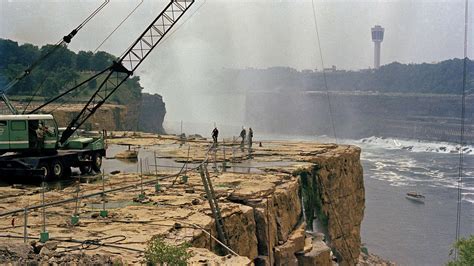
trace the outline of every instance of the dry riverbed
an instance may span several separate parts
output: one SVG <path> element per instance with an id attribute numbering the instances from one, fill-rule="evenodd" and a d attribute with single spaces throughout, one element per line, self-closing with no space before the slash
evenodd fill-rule
<path id="1" fill-rule="evenodd" d="M 85 177 L 76 176 L 65 186 L 49 187 L 44 194 L 44 201 L 48 203 L 96 193 L 97 196 L 28 211 L 27 216 L 27 227 L 24 226 L 24 211 L 0 217 L 0 263 L 11 261 L 24 262 L 31 261 L 61 263 L 111 263 L 120 261 L 127 264 L 138 264 L 144 261 L 143 252 L 152 236 L 160 235 L 169 243 L 177 245 L 186 242 L 193 244 L 191 264 L 199 264 L 210 261 L 219 264 L 249 264 L 257 255 L 257 237 L 251 231 L 256 231 L 252 208 L 242 202 L 253 203 L 297 186 L 299 181 L 292 173 L 299 169 L 310 168 L 314 156 L 333 156 L 353 147 L 311 142 L 267 141 L 254 143 L 251 151 L 229 142 L 212 149 L 209 141 L 198 137 L 184 140 L 174 136 L 160 136 L 149 134 L 114 132 L 119 137 L 107 140 L 109 145 L 133 145 L 140 152 L 151 152 L 158 157 L 158 162 L 162 158 L 172 159 L 176 164 L 177 168 L 161 168 L 147 167 L 138 172 L 106 174 L 103 183 L 101 175 Z M 207 165 L 226 225 L 231 224 L 230 230 L 238 230 L 229 241 L 231 248 L 241 256 L 217 256 L 207 249 L 214 250 L 218 244 L 207 233 L 216 236 L 215 224 L 202 182 L 200 173 L 197 169 L 205 161 Z M 0 186 L 0 214 L 41 204 L 43 194 L 40 185 L 14 184 Z M 43 226 L 49 234 L 50 241 L 45 245 L 38 242 Z M 119 190 L 100 197 L 100 192 L 130 185 L 136 185 L 124 190 Z M 22 246 L 25 229 L 28 236 L 28 246 Z M 78 223 L 73 226 L 71 218 L 74 214 L 79 217 Z M 100 212 L 104 206 L 108 213 L 106 217 L 101 217 Z M 188 167 L 179 168 L 188 162 Z M 119 146 L 126 150 L 128 146 Z M 288 216 L 288 220 L 296 219 Z"/>

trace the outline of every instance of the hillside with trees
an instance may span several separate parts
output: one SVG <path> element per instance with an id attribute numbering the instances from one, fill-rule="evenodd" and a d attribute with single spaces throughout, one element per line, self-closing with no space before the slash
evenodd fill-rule
<path id="1" fill-rule="evenodd" d="M 395 62 L 382 66 L 378 69 L 351 71 L 329 69 L 325 71 L 328 91 L 364 91 L 390 93 L 421 93 L 444 94 L 460 94 L 462 90 L 463 70 L 463 59 L 451 59 L 431 64 L 426 63 L 420 64 L 403 64 Z M 306 70 L 299 71 L 288 67 L 272 67 L 265 69 L 256 69 L 252 68 L 242 69 L 224 69 L 215 81 L 214 87 L 219 90 L 224 89 L 235 91 L 242 90 L 259 90 L 266 91 L 270 90 L 287 91 L 325 91 L 326 87 L 322 71 Z M 474 94 L 474 61 L 467 60 L 467 80 L 466 93 Z"/>
<path id="2" fill-rule="evenodd" d="M 90 51 L 80 51 L 76 53 L 62 46 L 38 65 L 30 75 L 22 80 L 11 89 L 7 94 L 13 99 L 24 99 L 33 97 L 37 100 L 45 99 L 53 97 L 65 90 L 81 82 L 91 76 L 97 71 L 101 71 L 110 66 L 115 58 L 114 56 L 105 52 L 101 51 L 94 53 Z M 9 82 L 19 75 L 42 56 L 55 47 L 52 45 L 45 45 L 41 47 L 26 43 L 20 45 L 16 42 L 11 40 L 0 39 L 0 88 L 4 88 Z M 139 77 L 135 76 L 128 79 L 116 93 L 112 95 L 110 102 L 122 104 L 129 102 L 139 101 L 141 98 L 141 92 L 142 88 L 139 83 Z M 87 100 L 90 94 L 94 91 L 101 80 L 92 80 L 85 88 L 70 94 L 65 100 L 76 101 Z"/>

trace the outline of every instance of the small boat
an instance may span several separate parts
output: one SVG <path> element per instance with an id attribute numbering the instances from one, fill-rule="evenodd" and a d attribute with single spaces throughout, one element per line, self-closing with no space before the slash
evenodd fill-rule
<path id="1" fill-rule="evenodd" d="M 406 197 L 407 199 L 415 201 L 420 203 L 424 203 L 425 196 L 415 191 L 411 191 L 411 192 L 406 193 Z"/>

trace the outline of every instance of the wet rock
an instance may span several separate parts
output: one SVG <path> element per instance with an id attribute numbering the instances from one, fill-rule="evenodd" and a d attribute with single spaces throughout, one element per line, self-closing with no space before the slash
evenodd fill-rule
<path id="1" fill-rule="evenodd" d="M 267 256 L 259 255 L 256 259 L 255 257 L 254 263 L 256 266 L 260 266 L 271 265 L 270 262 L 269 257 Z"/>
<path id="2" fill-rule="evenodd" d="M 195 190 L 192 186 L 191 188 L 187 188 L 185 189 L 185 193 L 191 193 L 189 194 L 195 193 Z"/>
<path id="3" fill-rule="evenodd" d="M 298 263 L 295 254 L 304 250 L 305 239 L 304 228 L 305 224 L 302 224 L 295 230 L 291 234 L 286 242 L 282 245 L 275 247 L 275 265 L 297 265 Z"/>
<path id="4" fill-rule="evenodd" d="M 303 266 L 319 265 L 322 266 L 332 266 L 333 264 L 331 257 L 331 249 L 323 242 L 319 240 L 312 241 L 312 246 L 311 251 L 297 254 L 298 265 Z"/>
<path id="5" fill-rule="evenodd" d="M 138 157 L 138 151 L 134 150 L 126 150 L 124 151 L 118 152 L 115 156 L 115 158 L 120 159 L 125 159 L 130 160 L 137 159 Z"/>

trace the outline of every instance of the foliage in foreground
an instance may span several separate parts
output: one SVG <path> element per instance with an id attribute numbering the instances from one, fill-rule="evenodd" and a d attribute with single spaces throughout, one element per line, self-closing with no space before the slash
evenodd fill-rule
<path id="1" fill-rule="evenodd" d="M 468 238 L 462 238 L 457 241 L 453 246 L 458 250 L 458 257 L 456 260 L 448 262 L 446 266 L 470 266 L 474 265 L 474 235 L 472 235 Z"/>
<path id="2" fill-rule="evenodd" d="M 167 244 L 161 236 L 155 236 L 147 243 L 147 247 L 145 251 L 145 258 L 147 264 L 158 265 L 174 265 L 183 266 L 187 265 L 186 261 L 192 256 L 186 251 L 189 246 L 190 248 L 190 243 L 184 243 L 177 246 Z"/>

